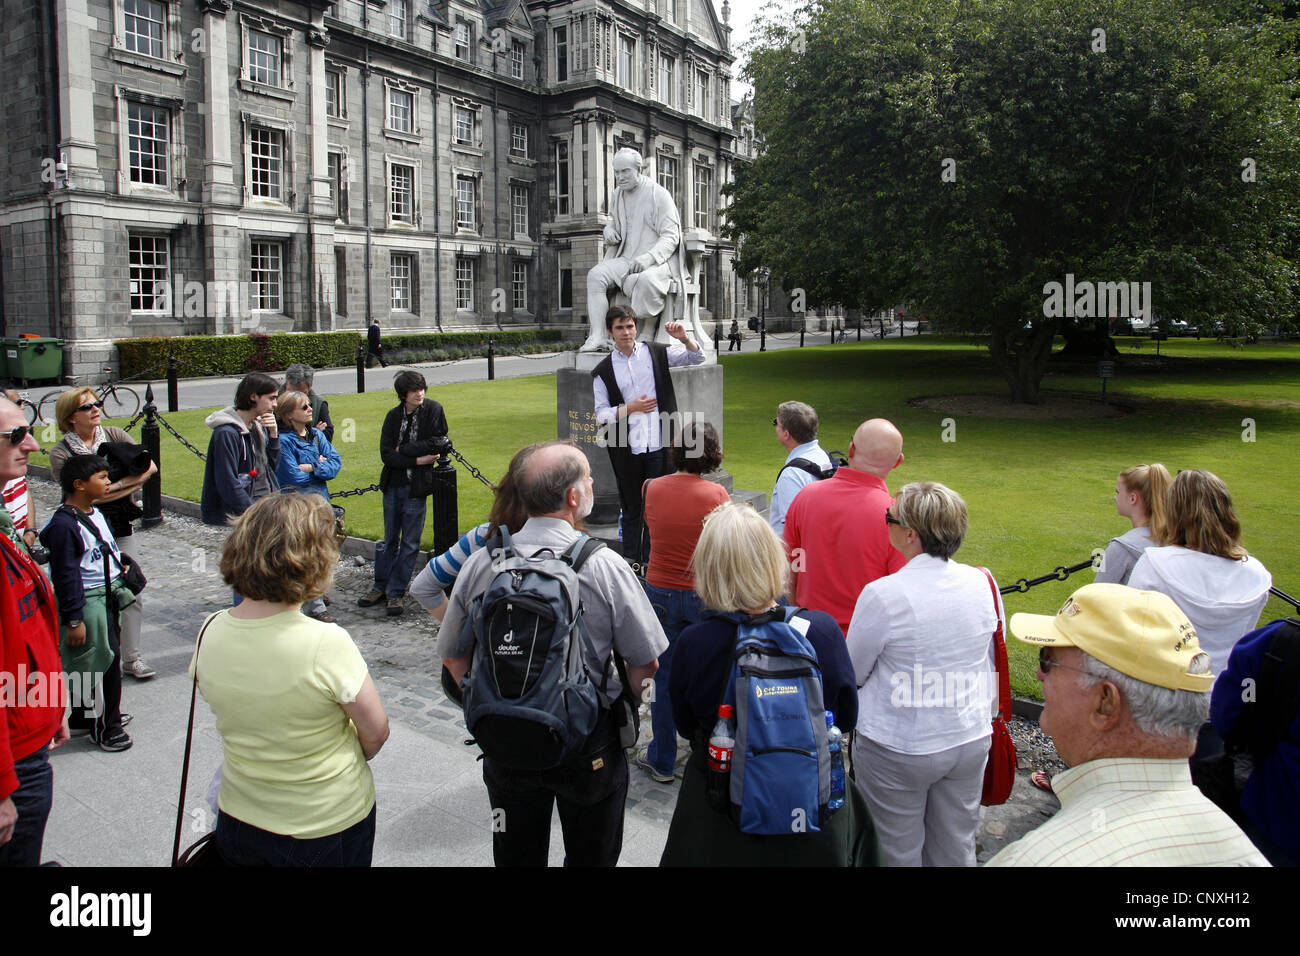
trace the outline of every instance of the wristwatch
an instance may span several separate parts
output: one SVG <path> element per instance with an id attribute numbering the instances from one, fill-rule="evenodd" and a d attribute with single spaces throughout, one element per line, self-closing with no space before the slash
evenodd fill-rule
<path id="1" fill-rule="evenodd" d="M 65 622 L 65 626 L 70 629 L 74 629 L 82 625 L 83 621 L 79 619 L 69 620 Z"/>

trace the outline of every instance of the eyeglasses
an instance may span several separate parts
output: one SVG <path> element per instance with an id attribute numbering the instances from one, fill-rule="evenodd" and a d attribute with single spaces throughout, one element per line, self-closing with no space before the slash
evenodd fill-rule
<path id="1" fill-rule="evenodd" d="M 34 429 L 30 426 L 23 426 L 16 426 L 9 431 L 1 434 L 14 446 L 20 445 L 30 433 L 34 436 Z"/>
<path id="2" fill-rule="evenodd" d="M 87 412 L 93 409 L 102 409 L 105 403 L 102 399 L 101 401 L 83 404 L 77 407 L 76 412 Z"/>
<path id="3" fill-rule="evenodd" d="M 1070 667 L 1059 662 L 1052 658 L 1047 656 L 1048 648 L 1044 647 L 1040 647 L 1039 654 L 1039 668 L 1045 676 L 1050 673 L 1052 669 L 1057 668 L 1071 670 L 1080 673 L 1088 673 L 1080 668 Z"/>
<path id="4" fill-rule="evenodd" d="M 888 508 L 885 509 L 885 521 L 887 525 L 890 524 L 901 527 L 905 527 L 901 521 L 894 517 Z"/>

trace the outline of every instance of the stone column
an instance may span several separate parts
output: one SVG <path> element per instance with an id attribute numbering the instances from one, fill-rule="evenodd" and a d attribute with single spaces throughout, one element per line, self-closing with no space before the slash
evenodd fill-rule
<path id="1" fill-rule="evenodd" d="M 202 0 L 203 30 L 208 52 L 203 59 L 204 83 L 207 99 L 204 105 L 204 171 L 201 197 L 204 208 L 203 218 L 206 279 L 218 288 L 227 288 L 223 283 L 237 282 L 241 291 L 237 315 L 233 315 L 225 308 L 213 310 L 210 316 L 212 334 L 240 332 L 240 319 L 247 315 L 247 285 L 242 281 L 244 252 L 238 215 L 231 211 L 242 205 L 242 196 L 234 181 L 232 155 L 233 146 L 229 72 L 228 15 L 232 7 L 232 0 Z"/>
<path id="2" fill-rule="evenodd" d="M 329 196 L 330 186 L 328 175 L 328 124 L 324 92 L 326 87 L 325 54 L 330 38 L 324 24 L 324 9 L 319 9 L 312 12 L 312 26 L 307 32 L 310 55 L 311 126 L 310 145 L 311 152 L 310 227 L 312 234 L 312 261 L 310 267 L 310 288 L 304 291 L 315 298 L 316 331 L 333 331 L 335 308 L 334 205 Z"/>

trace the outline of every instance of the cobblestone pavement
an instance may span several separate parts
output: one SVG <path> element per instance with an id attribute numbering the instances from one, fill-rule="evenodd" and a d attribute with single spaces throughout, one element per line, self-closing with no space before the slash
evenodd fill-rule
<path id="1" fill-rule="evenodd" d="M 55 773 L 55 803 L 46 837 L 46 857 L 71 865 L 165 865 L 170 855 L 191 685 L 185 673 L 203 617 L 230 605 L 230 592 L 219 575 L 220 548 L 227 532 L 168 512 L 162 526 L 135 534 L 132 547 L 150 579 L 144 601 L 143 655 L 159 672 L 149 681 L 125 680 L 122 708 L 136 716 L 129 730 L 136 745 L 121 754 L 102 754 L 85 739 L 74 740 L 52 756 Z M 468 737 L 459 708 L 442 694 L 433 648 L 437 625 L 409 598 L 401 618 L 387 618 L 383 608 L 359 609 L 355 600 L 370 588 L 374 566 L 363 558 L 343 557 L 338 568 L 331 611 L 356 642 L 368 664 L 390 718 L 393 736 L 372 763 L 379 807 L 375 865 L 491 865 L 490 814 L 475 748 L 464 743 Z M 659 785 L 632 767 L 622 865 L 655 865 L 661 853 L 680 784 Z M 1028 759 L 1008 805 L 984 810 L 978 845 L 981 861 L 1052 815 L 1057 802 L 1027 783 Z M 192 842 L 213 823 L 203 797 L 222 756 L 213 717 L 199 698 L 182 845 Z M 56 488 L 43 479 L 30 478 L 42 522 L 58 503 Z M 551 864 L 563 862 L 558 817 L 552 828 Z M 1032 723 L 1017 735 L 1037 733 Z"/>

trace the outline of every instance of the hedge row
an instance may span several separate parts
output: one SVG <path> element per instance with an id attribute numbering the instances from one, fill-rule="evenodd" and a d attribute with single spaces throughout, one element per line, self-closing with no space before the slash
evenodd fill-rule
<path id="1" fill-rule="evenodd" d="M 283 333 L 254 333 L 244 336 L 210 336 L 196 335 L 171 338 L 139 338 L 114 341 L 118 351 L 122 378 L 128 378 L 158 366 L 144 377 L 164 376 L 169 355 L 174 353 L 179 363 L 178 373 L 181 378 L 241 374 L 251 371 L 280 371 L 295 363 L 305 363 L 317 368 L 354 364 L 361 335 L 354 331 L 341 332 L 295 334 Z"/>
<path id="2" fill-rule="evenodd" d="M 281 371 L 295 363 L 305 363 L 317 369 L 353 365 L 364 336 L 355 331 L 320 333 L 254 333 L 244 336 L 216 336 L 196 335 L 171 338 L 140 338 L 117 340 L 121 378 L 130 378 L 145 372 L 148 379 L 164 377 L 169 356 L 174 353 L 178 361 L 180 378 L 214 375 L 235 375 L 253 371 Z M 383 336 L 385 354 L 412 352 L 412 361 L 418 352 L 458 357 L 481 354 L 490 337 L 500 353 L 551 350 L 563 337 L 559 330 L 522 329 L 502 331 L 494 329 L 452 333 L 394 333 Z"/>

